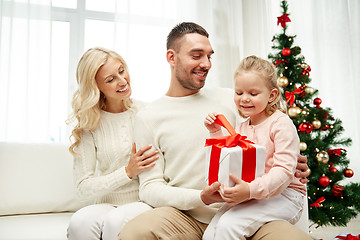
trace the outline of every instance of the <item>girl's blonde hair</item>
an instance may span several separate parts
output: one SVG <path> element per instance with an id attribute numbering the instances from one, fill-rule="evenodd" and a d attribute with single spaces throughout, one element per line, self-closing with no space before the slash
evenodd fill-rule
<path id="1" fill-rule="evenodd" d="M 68 117 L 67 124 L 75 123 L 75 125 L 70 136 L 70 142 L 73 142 L 69 148 L 71 154 L 75 155 L 77 146 L 81 143 L 81 133 L 85 130 L 95 130 L 99 124 L 101 110 L 105 110 L 105 103 L 106 99 L 103 93 L 98 88 L 95 77 L 100 67 L 104 65 L 110 57 L 120 60 L 127 72 L 128 70 L 127 64 L 121 56 L 115 52 L 105 48 L 98 47 L 92 48 L 86 51 L 81 58 L 77 66 L 76 76 L 78 87 L 73 96 L 72 103 L 73 113 Z M 132 102 L 130 98 L 122 100 L 126 109 L 130 109 Z"/>
<path id="2" fill-rule="evenodd" d="M 259 58 L 255 56 L 249 56 L 241 61 L 235 72 L 234 79 L 239 75 L 244 72 L 248 72 L 252 71 L 255 72 L 261 76 L 270 90 L 274 89 L 278 89 L 278 94 L 276 98 L 271 102 L 267 106 L 265 110 L 266 114 L 270 115 L 274 113 L 277 109 L 285 113 L 286 113 L 286 105 L 284 100 L 282 97 L 280 89 L 277 83 L 277 72 L 275 66 L 270 62 L 266 60 Z M 245 117 L 240 111 L 239 110 L 239 114 L 243 117 Z"/>

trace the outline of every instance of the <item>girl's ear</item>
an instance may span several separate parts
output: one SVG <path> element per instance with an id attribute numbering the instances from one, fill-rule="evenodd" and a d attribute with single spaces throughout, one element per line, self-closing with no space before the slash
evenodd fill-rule
<path id="1" fill-rule="evenodd" d="M 279 93 L 278 89 L 274 88 L 275 89 L 272 89 L 270 93 L 269 100 L 268 102 L 270 103 L 274 101 L 275 100 Z"/>

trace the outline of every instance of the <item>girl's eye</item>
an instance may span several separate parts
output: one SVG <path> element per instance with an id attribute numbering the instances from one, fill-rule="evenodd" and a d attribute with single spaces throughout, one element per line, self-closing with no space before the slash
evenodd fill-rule
<path id="1" fill-rule="evenodd" d="M 105 82 L 107 83 L 111 83 L 113 80 L 113 78 L 109 79 Z"/>
<path id="2" fill-rule="evenodd" d="M 251 93 L 251 96 L 257 96 L 259 94 L 255 93 Z"/>
<path id="3" fill-rule="evenodd" d="M 236 92 L 236 94 L 240 96 L 241 95 L 243 94 L 240 92 Z"/>

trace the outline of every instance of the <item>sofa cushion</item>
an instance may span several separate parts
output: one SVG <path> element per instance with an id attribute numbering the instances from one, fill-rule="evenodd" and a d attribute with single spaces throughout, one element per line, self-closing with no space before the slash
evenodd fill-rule
<path id="1" fill-rule="evenodd" d="M 66 144 L 48 143 L 35 144 L 25 143 L 10 143 L 0 142 L 0 215 L 26 214 L 33 213 L 61 212 L 74 211 L 89 204 L 76 199 L 73 179 L 73 159 L 67 148 Z"/>
<path id="2" fill-rule="evenodd" d="M 57 213 L 53 214 L 38 214 L 26 215 L 6 216 L 0 217 L 0 224 L 1 228 L 0 235 L 0 240 L 66 240 L 67 229 L 69 224 L 70 218 L 73 213 Z"/>

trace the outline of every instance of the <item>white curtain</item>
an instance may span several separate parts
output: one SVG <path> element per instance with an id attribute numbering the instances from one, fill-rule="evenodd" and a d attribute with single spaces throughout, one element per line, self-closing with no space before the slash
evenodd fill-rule
<path id="1" fill-rule="evenodd" d="M 75 68 L 80 57 L 86 49 L 96 46 L 104 46 L 115 50 L 123 56 L 129 65 L 134 98 L 145 101 L 152 101 L 166 92 L 170 78 L 170 70 L 165 58 L 166 46 L 166 36 L 174 25 L 183 21 L 194 21 L 205 27 L 210 34 L 210 40 L 215 51 L 213 58 L 213 66 L 207 81 L 207 86 L 233 87 L 233 72 L 242 58 L 253 54 L 265 58 L 271 50 L 273 35 L 282 30 L 277 24 L 277 17 L 281 15 L 280 0 L 108 0 L 104 1 L 90 0 L 76 0 L 70 1 L 52 0 L 0 0 L 0 141 L 25 141 L 30 142 L 67 141 L 65 120 L 67 115 L 71 110 L 70 105 L 72 94 L 76 86 L 75 79 Z M 360 180 L 360 148 L 360 128 L 357 124 L 360 120 L 359 106 L 360 74 L 360 2 L 356 0 L 288 0 L 290 19 L 288 33 L 297 35 L 294 43 L 301 47 L 306 61 L 311 67 L 311 86 L 319 90 L 319 96 L 323 101 L 322 106 L 331 108 L 335 117 L 342 119 L 345 132 L 342 136 L 352 138 L 353 144 L 347 150 L 355 174 L 351 181 Z M 74 9 L 54 8 L 54 2 L 64 3 L 73 2 Z M 58 35 L 60 29 L 64 29 L 63 33 Z"/>

